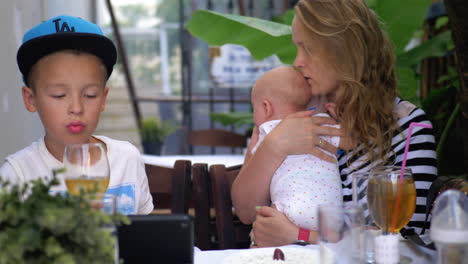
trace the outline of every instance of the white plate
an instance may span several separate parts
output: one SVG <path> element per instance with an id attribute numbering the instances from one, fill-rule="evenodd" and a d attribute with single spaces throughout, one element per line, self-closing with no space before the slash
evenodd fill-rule
<path id="1" fill-rule="evenodd" d="M 235 254 L 229 256 L 224 259 L 223 260 L 222 264 L 267 264 L 271 263 L 278 264 L 316 264 L 320 263 L 319 257 L 319 253 L 318 249 L 305 248 L 289 247 L 284 247 L 280 248 L 283 252 L 285 257 L 284 261 L 273 261 L 273 255 L 275 248 L 265 248 L 244 250 Z"/>

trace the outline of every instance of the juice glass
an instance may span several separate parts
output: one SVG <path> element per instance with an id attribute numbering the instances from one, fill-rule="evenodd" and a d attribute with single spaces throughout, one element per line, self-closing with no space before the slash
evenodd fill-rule
<path id="1" fill-rule="evenodd" d="M 82 192 L 88 192 L 92 191 L 102 194 L 106 192 L 109 183 L 110 171 L 105 146 L 101 143 L 90 143 L 88 144 L 79 144 L 67 145 L 65 148 L 63 161 L 65 169 L 65 181 L 68 191 L 73 195 L 78 195 Z"/>

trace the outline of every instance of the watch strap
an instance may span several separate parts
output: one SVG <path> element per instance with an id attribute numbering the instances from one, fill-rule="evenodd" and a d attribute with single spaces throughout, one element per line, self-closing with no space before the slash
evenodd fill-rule
<path id="1" fill-rule="evenodd" d="M 304 241 L 308 243 L 310 235 L 310 231 L 306 229 L 302 228 L 299 228 L 298 239 L 296 240 L 303 241 Z"/>

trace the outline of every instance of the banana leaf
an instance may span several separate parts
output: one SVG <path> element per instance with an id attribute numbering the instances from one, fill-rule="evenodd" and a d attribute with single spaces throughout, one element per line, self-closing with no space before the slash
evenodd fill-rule
<path id="1" fill-rule="evenodd" d="M 205 10 L 196 10 L 193 14 L 186 27 L 192 35 L 204 40 L 210 45 L 238 44 L 247 48 L 256 60 L 261 60 L 272 55 L 277 55 L 280 60 L 286 64 L 292 64 L 296 53 L 296 48 L 292 41 L 291 27 L 287 25 L 266 20 L 251 17 L 221 13 Z"/>
<path id="2" fill-rule="evenodd" d="M 452 41 L 451 36 L 451 31 L 446 31 L 430 39 L 430 41 L 424 42 L 417 46 L 399 55 L 397 65 L 400 67 L 412 67 L 420 63 L 424 59 L 431 57 L 443 56 L 447 54 L 448 48 Z"/>
<path id="3" fill-rule="evenodd" d="M 388 33 L 391 40 L 395 48 L 397 55 L 403 52 L 406 46 L 413 37 L 415 31 L 421 27 L 424 21 L 425 16 L 431 3 L 431 0 L 374 0 L 370 1 L 368 0 L 367 3 L 370 8 L 374 10 L 384 24 L 384 28 Z"/>

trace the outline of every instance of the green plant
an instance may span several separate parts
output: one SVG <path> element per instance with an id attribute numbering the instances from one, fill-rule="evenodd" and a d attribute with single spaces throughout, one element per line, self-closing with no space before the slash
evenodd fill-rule
<path id="1" fill-rule="evenodd" d="M 153 117 L 149 117 L 142 120 L 140 133 L 143 142 L 161 142 L 171 133 L 176 129 L 171 123 L 161 121 Z"/>
<path id="2" fill-rule="evenodd" d="M 440 77 L 438 81 L 443 87 L 431 90 L 428 96 L 422 102 L 422 106 L 430 118 L 434 126 L 434 132 L 437 143 L 436 154 L 437 152 L 439 174 L 446 175 L 458 175 L 463 173 L 463 166 L 459 165 L 463 163 L 463 151 L 459 146 L 463 143 L 459 141 L 463 138 L 463 129 L 456 125 L 461 113 L 461 104 L 458 98 L 461 90 L 458 73 L 454 67 L 450 67 L 447 74 Z"/>
<path id="3" fill-rule="evenodd" d="M 231 124 L 235 125 L 236 127 L 240 127 L 244 125 L 249 125 L 247 126 L 253 127 L 254 123 L 253 117 L 253 113 L 251 112 L 236 112 L 220 113 L 212 112 L 211 114 L 210 112 L 210 117 L 213 121 L 221 123 L 222 125 L 227 126 Z"/>
<path id="4" fill-rule="evenodd" d="M 107 224 L 120 224 L 129 222 L 128 218 L 119 214 L 112 217 L 98 210 L 92 209 L 85 198 L 85 193 L 79 196 L 63 195 L 49 195 L 50 187 L 59 184 L 57 178 L 45 184 L 42 180 L 36 180 L 23 185 L 12 185 L 0 179 L 0 264 L 20 263 L 58 263 L 62 264 L 85 263 L 113 263 L 116 238 L 107 230 L 101 227 Z"/>

